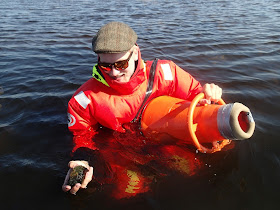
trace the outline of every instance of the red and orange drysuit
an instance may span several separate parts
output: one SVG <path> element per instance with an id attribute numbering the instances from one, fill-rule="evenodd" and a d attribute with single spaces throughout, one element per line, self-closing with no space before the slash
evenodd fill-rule
<path id="1" fill-rule="evenodd" d="M 93 78 L 90 79 L 77 90 L 69 102 L 68 107 L 68 125 L 69 129 L 74 135 L 74 152 L 81 147 L 86 147 L 90 149 L 97 149 L 93 137 L 99 126 L 103 126 L 121 132 L 126 132 L 122 126 L 125 123 L 131 122 L 135 117 L 144 100 L 147 88 L 152 61 L 143 62 L 139 51 L 138 63 L 135 72 L 128 83 L 119 83 L 113 80 L 96 65 L 93 71 Z M 166 95 L 188 100 L 192 100 L 196 95 L 202 91 L 201 84 L 188 73 L 179 67 L 171 61 L 165 60 L 159 60 L 156 69 L 152 91 L 149 100 L 158 96 Z"/>
<path id="2" fill-rule="evenodd" d="M 101 150 L 94 138 L 99 127 L 106 127 L 119 132 L 125 132 L 123 125 L 132 121 L 136 116 L 144 100 L 146 93 L 149 80 L 150 71 L 153 61 L 144 62 L 139 51 L 138 61 L 136 67 L 136 69 L 129 82 L 121 84 L 113 80 L 96 65 L 93 69 L 93 78 L 90 79 L 77 90 L 69 102 L 68 111 L 69 122 L 68 124 L 69 130 L 74 134 L 73 143 L 74 141 L 73 155 L 73 159 L 80 160 L 86 158 L 84 154 L 92 150 Z M 166 95 L 188 100 L 192 100 L 196 95 L 202 91 L 201 84 L 188 73 L 169 60 L 158 60 L 153 82 L 152 92 L 147 101 L 159 96 Z M 112 138 L 108 141 L 114 141 Z"/>

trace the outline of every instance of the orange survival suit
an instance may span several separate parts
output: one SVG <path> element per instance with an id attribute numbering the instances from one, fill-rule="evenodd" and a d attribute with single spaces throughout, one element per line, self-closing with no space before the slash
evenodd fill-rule
<path id="1" fill-rule="evenodd" d="M 139 50 L 138 60 L 135 71 L 128 83 L 121 84 L 113 80 L 96 65 L 93 69 L 93 78 L 90 79 L 77 90 L 69 102 L 68 107 L 68 126 L 73 135 L 74 146 L 73 150 L 74 156 L 82 150 L 87 149 L 94 150 L 98 149 L 93 137 L 100 126 L 103 126 L 119 132 L 126 132 L 122 125 L 131 122 L 135 117 L 144 100 L 147 88 L 151 66 L 153 61 L 148 61 L 144 62 L 141 58 L 141 54 Z M 158 60 L 157 66 L 155 72 L 152 92 L 147 101 L 158 96 L 167 95 L 187 100 L 191 100 L 203 90 L 199 82 L 193 78 L 190 74 L 186 72 L 171 61 L 167 60 Z M 80 154 L 76 158 L 81 159 Z"/>

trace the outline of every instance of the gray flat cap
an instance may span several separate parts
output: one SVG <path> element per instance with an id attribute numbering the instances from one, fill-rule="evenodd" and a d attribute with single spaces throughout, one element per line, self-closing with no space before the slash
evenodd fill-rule
<path id="1" fill-rule="evenodd" d="M 103 53 L 117 53 L 126 52 L 132 48 L 136 43 L 137 39 L 137 35 L 134 30 L 127 25 L 127 24 L 120 22 L 111 22 L 101 27 L 97 34 L 93 37 L 92 44 L 92 48 L 94 52 L 98 54 Z"/>

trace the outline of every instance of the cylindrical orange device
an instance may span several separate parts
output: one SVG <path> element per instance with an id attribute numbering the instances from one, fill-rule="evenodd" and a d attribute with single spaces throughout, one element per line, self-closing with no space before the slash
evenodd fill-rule
<path id="1" fill-rule="evenodd" d="M 200 143 L 213 143 L 227 139 L 236 140 L 240 140 L 250 138 L 254 132 L 255 124 L 250 111 L 247 107 L 239 103 L 219 105 L 221 104 L 203 105 L 199 105 L 180 99 L 167 96 L 161 96 L 150 101 L 143 111 L 141 119 L 141 126 L 143 134 L 148 137 L 159 139 L 170 136 L 183 140 L 186 142 L 193 143 L 199 148 L 199 142 L 197 146 L 193 139 L 193 135 L 195 135 Z M 199 99 L 193 99 L 197 101 L 203 96 L 201 94 Z"/>

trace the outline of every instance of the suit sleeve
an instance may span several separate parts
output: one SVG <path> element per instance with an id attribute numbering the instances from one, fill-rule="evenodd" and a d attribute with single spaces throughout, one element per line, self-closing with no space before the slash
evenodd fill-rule
<path id="1" fill-rule="evenodd" d="M 93 118 L 93 111 L 90 106 L 90 101 L 88 97 L 82 92 L 71 98 L 68 104 L 68 126 L 69 130 L 73 133 L 73 142 L 74 146 L 72 150 L 73 160 L 88 160 L 90 151 L 97 149 L 95 143 L 93 139 L 97 132 L 96 132 L 98 125 L 97 121 Z"/>
<path id="2" fill-rule="evenodd" d="M 173 91 L 172 96 L 179 98 L 182 98 L 188 100 L 192 100 L 195 96 L 201 92 L 202 92 L 202 87 L 200 83 L 201 82 L 199 82 L 187 72 L 175 64 L 176 63 L 171 62 L 171 64 L 170 64 L 174 72 L 174 76 Z"/>

